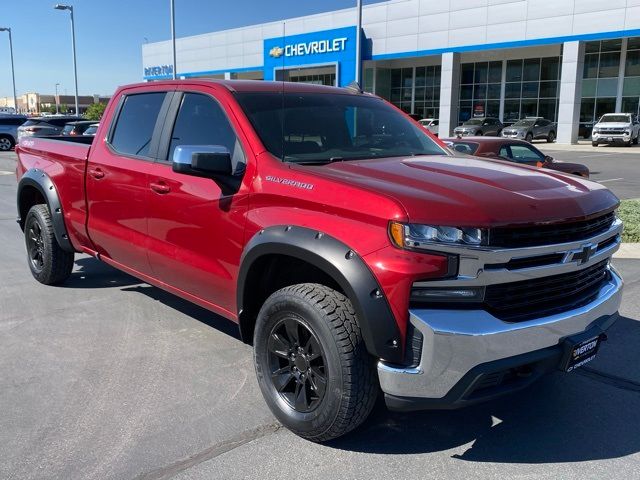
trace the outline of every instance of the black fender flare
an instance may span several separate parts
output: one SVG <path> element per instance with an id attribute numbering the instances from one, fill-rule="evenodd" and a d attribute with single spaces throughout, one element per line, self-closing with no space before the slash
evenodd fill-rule
<path id="1" fill-rule="evenodd" d="M 55 237 L 58 243 L 63 250 L 70 252 L 76 252 L 70 241 L 66 228 L 60 200 L 55 185 L 48 175 L 43 171 L 39 169 L 30 169 L 23 175 L 18 184 L 17 196 L 18 222 L 23 229 L 26 218 L 21 218 L 21 205 L 23 198 L 23 192 L 26 187 L 32 187 L 38 190 L 47 203 L 51 214 Z"/>
<path id="2" fill-rule="evenodd" d="M 241 260 L 237 288 L 237 305 L 240 322 L 244 321 L 242 315 L 246 281 L 252 265 L 262 256 L 276 254 L 297 258 L 315 266 L 331 277 L 340 287 L 353 304 L 368 352 L 375 357 L 394 363 L 402 363 L 401 337 L 398 325 L 385 296 L 373 274 L 364 261 L 349 247 L 333 237 L 309 228 L 283 225 L 269 227 L 255 234 L 246 245 Z"/>

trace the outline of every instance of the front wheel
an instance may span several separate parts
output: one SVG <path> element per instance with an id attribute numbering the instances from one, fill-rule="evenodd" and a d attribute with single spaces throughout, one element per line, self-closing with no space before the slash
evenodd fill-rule
<path id="1" fill-rule="evenodd" d="M 592 140 L 592 147 L 598 147 L 598 142 L 593 142 Z"/>
<path id="2" fill-rule="evenodd" d="M 33 277 L 41 283 L 49 285 L 61 284 L 70 276 L 74 263 L 74 254 L 63 250 L 59 245 L 55 237 L 51 216 L 48 206 L 43 204 L 33 205 L 29 211 L 25 220 L 24 234 L 28 257 L 28 263 Z"/>
<path id="3" fill-rule="evenodd" d="M 547 143 L 552 143 L 554 142 L 556 137 L 555 132 L 552 131 L 548 134 L 547 139 Z"/>
<path id="4" fill-rule="evenodd" d="M 531 133 L 527 133 L 525 139 L 528 143 L 531 143 L 533 140 L 533 134 Z"/>
<path id="5" fill-rule="evenodd" d="M 320 284 L 298 284 L 278 290 L 267 299 L 259 312 L 254 335 L 254 359 L 259 385 L 268 406 L 281 423 L 297 435 L 315 442 L 327 441 L 342 436 L 364 422 L 374 406 L 378 392 L 374 362 L 366 350 L 353 307 L 348 298 L 336 291 Z"/>

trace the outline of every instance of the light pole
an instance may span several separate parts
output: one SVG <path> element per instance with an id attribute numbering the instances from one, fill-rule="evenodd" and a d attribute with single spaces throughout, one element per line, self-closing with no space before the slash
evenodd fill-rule
<path id="1" fill-rule="evenodd" d="M 356 65 L 355 80 L 361 87 L 361 77 L 362 49 L 361 42 L 362 20 L 362 0 L 357 0 L 357 21 L 356 44 Z"/>
<path id="2" fill-rule="evenodd" d="M 12 39 L 11 28 L 5 27 L 0 27 L 0 31 L 7 31 L 9 35 L 10 51 L 11 62 L 12 76 L 13 87 L 14 107 L 15 113 L 18 113 L 17 97 L 16 92 L 15 82 L 14 63 L 13 54 Z"/>
<path id="3" fill-rule="evenodd" d="M 58 92 L 58 88 L 60 84 L 56 82 L 55 87 L 55 98 L 56 114 L 59 114 L 59 109 Z"/>
<path id="4" fill-rule="evenodd" d="M 173 80 L 177 79 L 176 75 L 177 71 L 176 58 L 176 50 L 175 27 L 175 11 L 174 0 L 170 0 L 171 20 L 171 29 L 172 51 L 172 60 L 173 64 L 172 75 Z"/>
<path id="5" fill-rule="evenodd" d="M 61 4 L 56 4 L 53 9 L 62 10 L 69 10 L 70 12 L 71 25 L 72 37 L 72 47 L 73 55 L 74 73 L 75 95 L 75 115 L 78 116 L 79 114 L 78 91 L 77 76 L 76 47 L 75 42 L 75 30 L 73 10 L 73 6 L 69 5 Z"/>

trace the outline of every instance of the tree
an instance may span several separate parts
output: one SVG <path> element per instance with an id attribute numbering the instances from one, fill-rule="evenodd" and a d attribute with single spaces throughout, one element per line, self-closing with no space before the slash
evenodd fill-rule
<path id="1" fill-rule="evenodd" d="M 104 113 L 107 104 L 101 103 L 93 103 L 86 109 L 85 116 L 88 120 L 94 120 L 99 121 Z"/>

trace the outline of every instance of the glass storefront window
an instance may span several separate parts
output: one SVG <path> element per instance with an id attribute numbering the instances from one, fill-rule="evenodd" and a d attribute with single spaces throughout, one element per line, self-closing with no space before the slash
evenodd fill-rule
<path id="1" fill-rule="evenodd" d="M 517 82 L 522 80 L 522 72 L 523 60 L 510 60 L 507 62 L 506 81 L 509 82 Z"/>
<path id="2" fill-rule="evenodd" d="M 600 60 L 598 72 L 598 78 L 605 78 L 618 77 L 619 73 L 620 59 L 620 52 L 615 52 L 611 53 L 602 53 L 600 56 Z"/>
<path id="3" fill-rule="evenodd" d="M 599 79 L 597 84 L 596 97 L 617 97 L 618 81 L 618 77 L 614 78 Z"/>
<path id="4" fill-rule="evenodd" d="M 560 65 L 559 58 L 555 57 L 549 58 L 543 58 L 541 61 L 541 71 L 540 80 L 557 80 L 559 77 L 559 71 Z"/>
<path id="5" fill-rule="evenodd" d="M 625 76 L 627 77 L 636 76 L 640 76 L 640 49 L 638 50 L 631 50 L 627 52 L 626 64 L 625 69 Z"/>
<path id="6" fill-rule="evenodd" d="M 489 62 L 489 69 L 488 82 L 491 83 L 498 83 L 498 84 L 502 82 L 502 62 L 500 61 Z"/>
<path id="7" fill-rule="evenodd" d="M 524 61 L 523 76 L 523 81 L 539 81 L 540 77 L 540 59 L 528 59 Z"/>

